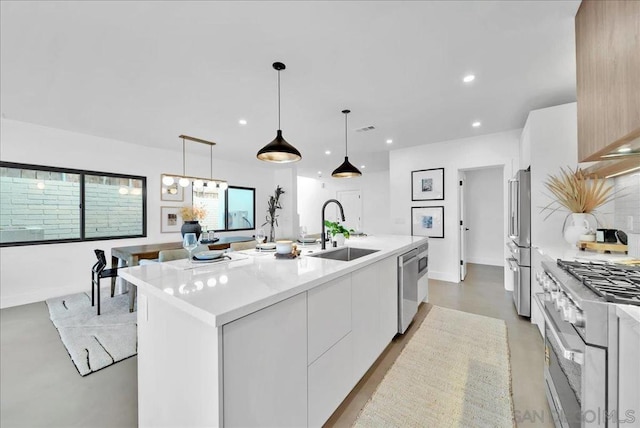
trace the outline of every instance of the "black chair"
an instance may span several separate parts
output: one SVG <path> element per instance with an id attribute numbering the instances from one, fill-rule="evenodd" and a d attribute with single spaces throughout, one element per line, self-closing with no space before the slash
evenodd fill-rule
<path id="1" fill-rule="evenodd" d="M 100 280 L 104 278 L 112 278 L 117 277 L 118 268 L 106 269 L 106 260 L 104 251 L 96 249 L 94 251 L 98 260 L 92 267 L 92 306 L 95 306 L 94 295 L 97 288 L 97 315 L 100 315 Z M 111 288 L 111 297 L 114 297 L 115 287 L 115 281 L 112 281 Z"/>

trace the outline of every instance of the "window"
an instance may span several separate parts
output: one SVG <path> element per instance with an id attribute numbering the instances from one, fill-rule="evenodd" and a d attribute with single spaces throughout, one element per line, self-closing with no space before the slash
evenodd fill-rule
<path id="1" fill-rule="evenodd" d="M 0 161 L 0 246 L 22 245 L 89 240 L 146 237 L 146 178 L 142 177 L 11 163 Z"/>
<path id="2" fill-rule="evenodd" d="M 225 190 L 217 188 L 208 188 L 205 186 L 202 190 L 193 190 L 193 205 L 203 207 L 207 212 L 206 218 L 199 222 L 204 230 L 226 231 L 237 230 L 250 230 L 255 228 L 255 189 L 242 187 L 230 186 Z"/>

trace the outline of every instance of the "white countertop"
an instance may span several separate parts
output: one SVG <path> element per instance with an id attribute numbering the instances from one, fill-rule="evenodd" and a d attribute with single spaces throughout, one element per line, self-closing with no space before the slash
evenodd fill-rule
<path id="1" fill-rule="evenodd" d="M 385 258 L 399 255 L 428 241 L 423 237 L 392 235 L 356 237 L 346 241 L 347 246 L 380 250 L 372 254 L 348 262 L 305 256 L 309 251 L 318 252 L 321 245 L 309 246 L 297 245 L 303 251 L 300 257 L 290 260 L 276 259 L 273 253 L 258 253 L 254 250 L 231 252 L 232 261 L 196 265 L 192 268 L 187 260 L 142 265 L 119 270 L 119 274 L 126 280 L 138 286 L 141 291 L 156 296 L 213 326 L 220 326 L 344 275 Z"/>

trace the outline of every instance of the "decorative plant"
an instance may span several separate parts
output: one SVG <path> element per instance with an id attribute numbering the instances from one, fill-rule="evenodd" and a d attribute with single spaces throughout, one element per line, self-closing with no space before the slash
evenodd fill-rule
<path id="1" fill-rule="evenodd" d="M 587 176 L 583 170 L 579 168 L 572 170 L 569 166 L 567 172 L 562 168 L 559 176 L 550 175 L 545 182 L 545 186 L 551 191 L 555 199 L 541 210 L 552 210 L 545 219 L 555 212 L 564 207 L 572 213 L 591 213 L 599 207 L 606 203 L 615 199 L 616 195 L 613 191 L 613 186 L 606 184 L 606 180 L 602 178 L 592 177 Z"/>
<path id="2" fill-rule="evenodd" d="M 277 186 L 274 195 L 269 197 L 267 213 L 266 217 L 266 221 L 262 225 L 270 224 L 270 233 L 269 242 L 274 242 L 275 238 L 275 226 L 278 226 L 277 216 L 277 210 L 282 208 L 279 201 L 280 196 L 285 193 L 283 189 L 278 185 Z"/>
<path id="3" fill-rule="evenodd" d="M 349 239 L 351 233 L 355 232 L 354 231 L 353 229 L 347 229 L 338 222 L 332 222 L 328 220 L 325 220 L 324 224 L 328 229 L 332 236 L 334 236 L 337 234 L 341 233 L 344 235 L 346 239 Z"/>
<path id="4" fill-rule="evenodd" d="M 203 219 L 207 216 L 207 211 L 203 207 L 189 206 L 183 206 L 180 210 L 180 214 L 184 222 L 185 221 L 198 221 Z"/>

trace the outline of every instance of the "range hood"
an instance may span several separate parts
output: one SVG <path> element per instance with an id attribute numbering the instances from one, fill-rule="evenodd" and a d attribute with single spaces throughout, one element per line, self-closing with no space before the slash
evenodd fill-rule
<path id="1" fill-rule="evenodd" d="M 602 178 L 608 178 L 629 173 L 636 171 L 640 171 L 640 129 L 639 129 L 630 134 L 591 156 L 587 159 L 595 161 L 582 166 L 587 174 L 592 174 Z"/>

